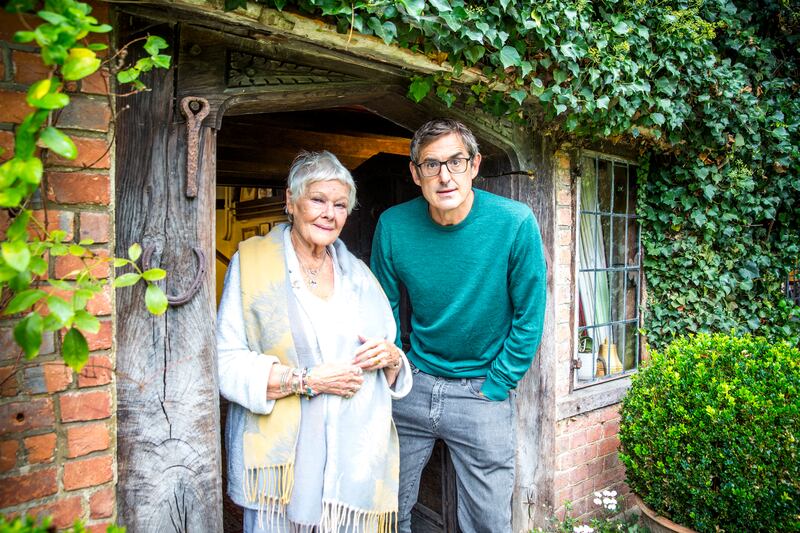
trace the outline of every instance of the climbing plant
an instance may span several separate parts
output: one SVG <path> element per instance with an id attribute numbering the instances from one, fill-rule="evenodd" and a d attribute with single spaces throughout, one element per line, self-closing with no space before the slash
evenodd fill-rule
<path id="1" fill-rule="evenodd" d="M 432 93 L 450 107 L 458 101 L 572 141 L 625 140 L 641 149 L 639 213 L 642 222 L 648 292 L 646 327 L 651 345 L 662 346 L 677 333 L 738 330 L 800 342 L 799 309 L 784 297 L 783 284 L 800 260 L 800 52 L 800 4 L 795 0 L 748 2 L 741 0 L 548 0 L 543 2 L 438 0 L 363 1 L 339 0 L 258 0 L 279 10 L 294 10 L 335 23 L 340 31 L 372 34 L 389 43 L 422 53 L 450 68 L 439 74 L 412 78 L 408 96 L 418 102 Z M 480 82 L 459 82 L 465 68 L 481 74 Z M 246 0 L 225 0 L 228 10 L 243 6 Z"/>
<path id="2" fill-rule="evenodd" d="M 121 86 L 130 85 L 129 95 L 145 89 L 139 75 L 154 68 L 169 68 L 170 56 L 160 53 L 167 45 L 161 37 L 151 36 L 142 40 L 147 56 L 130 65 L 123 64 L 126 47 L 103 58 L 97 55 L 107 50 L 107 45 L 92 41 L 92 36 L 109 32 L 112 28 L 91 16 L 91 6 L 74 0 L 16 0 L 6 6 L 7 11 L 19 13 L 35 11 L 42 24 L 14 34 L 15 43 L 36 43 L 43 62 L 49 68 L 48 77 L 31 84 L 25 100 L 32 111 L 15 128 L 13 155 L 0 164 L 0 205 L 9 219 L 0 243 L 0 308 L 4 315 L 18 317 L 12 334 L 28 359 L 38 355 L 44 332 L 62 331 L 61 352 L 66 363 L 79 372 L 88 359 L 88 344 L 84 333 L 96 333 L 100 326 L 99 320 L 86 309 L 89 301 L 102 290 L 104 281 L 96 277 L 95 272 L 102 262 L 112 262 L 115 267 L 131 265 L 133 271 L 118 276 L 113 283 L 118 287 L 131 285 L 143 280 L 147 285 L 145 300 L 149 311 L 158 314 L 165 312 L 167 302 L 164 292 L 153 282 L 165 278 L 166 272 L 156 268 L 142 271 L 135 263 L 142 251 L 138 244 L 130 247 L 127 258 L 110 258 L 99 255 L 91 248 L 92 240 L 70 241 L 65 231 L 51 230 L 33 213 L 46 196 L 39 193 L 45 169 L 43 162 L 50 151 L 66 159 L 76 159 L 77 149 L 71 138 L 58 128 L 58 112 L 70 104 L 70 97 L 65 90 L 65 83 L 80 80 L 103 68 L 114 72 Z M 48 258 L 68 255 L 79 258 L 81 266 L 60 279 L 48 275 Z"/>

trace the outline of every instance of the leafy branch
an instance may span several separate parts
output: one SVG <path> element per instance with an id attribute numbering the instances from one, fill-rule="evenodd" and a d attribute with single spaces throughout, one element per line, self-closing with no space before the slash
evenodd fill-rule
<path id="1" fill-rule="evenodd" d="M 18 318 L 12 334 L 28 359 L 38 356 L 44 332 L 62 332 L 61 353 L 66 363 L 78 372 L 88 360 L 89 347 L 85 334 L 96 334 L 100 328 L 100 321 L 86 309 L 89 302 L 102 291 L 105 283 L 95 272 L 110 262 L 115 267 L 132 266 L 135 272 L 118 276 L 113 283 L 115 287 L 129 286 L 141 281 L 147 284 L 145 300 L 148 309 L 155 314 L 164 313 L 168 305 L 163 290 L 154 283 L 167 275 L 162 269 L 141 270 L 135 263 L 142 250 L 136 245 L 130 247 L 127 258 L 107 258 L 91 248 L 94 242 L 87 238 L 76 243 L 62 230 L 49 231 L 35 216 L 31 207 L 35 193 L 40 189 L 45 170 L 43 162 L 48 150 L 70 161 L 78 156 L 74 141 L 57 127 L 54 115 L 70 104 L 70 96 L 64 92 L 65 82 L 80 80 L 95 73 L 102 67 L 115 71 L 118 83 L 132 85 L 131 95 L 147 89 L 138 76 L 155 68 L 169 68 L 171 57 L 160 52 L 168 45 L 161 37 L 148 35 L 143 46 L 148 55 L 125 69 L 124 60 L 129 44 L 123 47 L 104 62 L 97 53 L 108 49 L 106 44 L 88 42 L 90 36 L 109 32 L 112 28 L 91 16 L 91 6 L 72 0 L 46 0 L 36 14 L 44 23 L 15 34 L 14 42 L 37 44 L 43 61 L 50 69 L 48 77 L 32 84 L 27 91 L 26 102 L 32 110 L 15 129 L 14 155 L 0 166 L 0 206 L 8 213 L 9 224 L 0 242 L 0 291 L 3 295 L 2 315 Z M 49 276 L 49 259 L 69 256 L 78 261 L 78 267 L 60 277 Z M 5 7 L 8 11 L 20 13 L 34 10 L 39 3 L 32 0 L 18 0 Z"/>

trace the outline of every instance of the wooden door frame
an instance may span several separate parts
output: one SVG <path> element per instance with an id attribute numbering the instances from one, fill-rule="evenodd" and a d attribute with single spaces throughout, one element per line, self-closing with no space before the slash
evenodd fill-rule
<path id="1" fill-rule="evenodd" d="M 493 180 L 479 180 L 479 186 L 528 203 L 535 212 L 542 228 L 547 257 L 551 257 L 554 243 L 554 190 L 551 147 L 545 142 L 530 142 L 534 135 L 478 110 L 455 107 L 447 108 L 431 97 L 416 105 L 405 96 L 409 72 L 303 42 L 263 40 L 243 36 L 235 27 L 209 28 L 192 25 L 187 15 L 183 21 L 162 12 L 131 8 L 133 12 L 171 21 L 176 30 L 177 63 L 168 82 L 174 82 L 174 100 L 170 120 L 183 132 L 183 118 L 176 111 L 182 98 L 189 96 L 206 98 L 210 108 L 201 131 L 199 184 L 213 195 L 215 181 L 216 133 L 226 115 L 298 111 L 348 106 L 358 106 L 413 131 L 432 117 L 449 116 L 460 120 L 473 130 L 480 143 L 485 158 L 484 169 L 496 174 L 527 167 L 536 168 L 539 181 L 517 176 Z M 530 511 L 521 510 L 532 497 L 538 504 L 552 502 L 553 430 L 548 424 L 554 395 L 553 364 L 554 340 L 548 337 L 543 342 L 532 372 L 521 382 L 519 391 L 526 409 L 537 411 L 532 424 L 531 413 L 517 410 L 518 471 L 526 469 L 515 486 L 514 523 L 517 528 L 528 528 Z M 248 55 L 267 65 L 278 66 L 284 76 L 289 69 L 310 74 L 304 78 L 300 74 L 290 82 L 243 86 L 232 86 L 232 52 Z M 213 250 L 213 201 L 202 210 L 209 215 L 194 214 L 190 231 L 210 244 L 209 249 Z M 206 258 L 207 273 L 197 305 L 214 310 L 214 259 L 209 252 Z M 117 241 L 124 246 L 137 235 L 125 220 L 118 216 L 118 233 L 126 236 Z M 180 153 L 170 170 L 172 180 L 183 180 L 185 160 Z M 219 444 L 208 456 L 203 469 L 219 469 Z M 120 475 L 121 497 L 134 493 L 138 488 L 124 485 L 139 481 Z M 120 400 L 120 411 L 127 411 L 140 400 L 129 396 Z M 117 193 L 119 210 L 133 184 L 124 184 Z M 126 355 L 129 345 L 120 345 L 118 360 L 130 359 L 136 350 Z M 548 298 L 547 316 L 552 324 L 554 314 L 552 299 Z M 215 319 L 212 311 L 204 323 L 213 332 Z M 130 318 L 118 315 L 118 324 L 123 331 Z M 548 273 L 548 294 L 553 295 L 552 275 Z M 213 345 L 206 357 L 216 361 L 216 351 Z M 216 367 L 211 374 L 213 387 L 217 386 Z M 121 509 L 132 509 L 122 501 Z M 123 442 L 119 450 L 129 450 Z M 263 80 L 262 72 L 255 79 Z"/>

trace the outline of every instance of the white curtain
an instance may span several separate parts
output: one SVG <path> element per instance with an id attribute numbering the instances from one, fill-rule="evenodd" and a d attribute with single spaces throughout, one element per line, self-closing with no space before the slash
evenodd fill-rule
<path id="1" fill-rule="evenodd" d="M 579 293 L 586 326 L 592 326 L 596 324 L 606 324 L 610 322 L 610 302 L 609 279 L 607 272 L 579 272 Z M 579 223 L 579 269 L 605 269 L 607 265 L 605 245 L 599 216 L 591 215 L 581 215 Z M 594 158 L 586 158 L 584 162 L 584 173 L 580 180 L 580 212 L 599 212 L 597 175 Z M 611 337 L 611 326 L 601 328 L 589 329 L 588 333 L 592 337 L 595 354 L 607 338 Z M 613 338 L 609 338 L 609 344 L 613 343 Z"/>

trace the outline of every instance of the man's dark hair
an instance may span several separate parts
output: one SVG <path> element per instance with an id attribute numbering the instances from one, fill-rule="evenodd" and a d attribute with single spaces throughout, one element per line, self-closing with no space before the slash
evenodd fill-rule
<path id="1" fill-rule="evenodd" d="M 423 147 L 442 136 L 454 133 L 458 134 L 468 152 L 468 156 L 471 158 L 477 154 L 479 149 L 478 144 L 473 133 L 462 123 L 452 119 L 441 118 L 432 120 L 424 124 L 415 132 L 411 142 L 410 152 L 411 158 L 414 163 L 419 163 L 418 158 Z"/>

